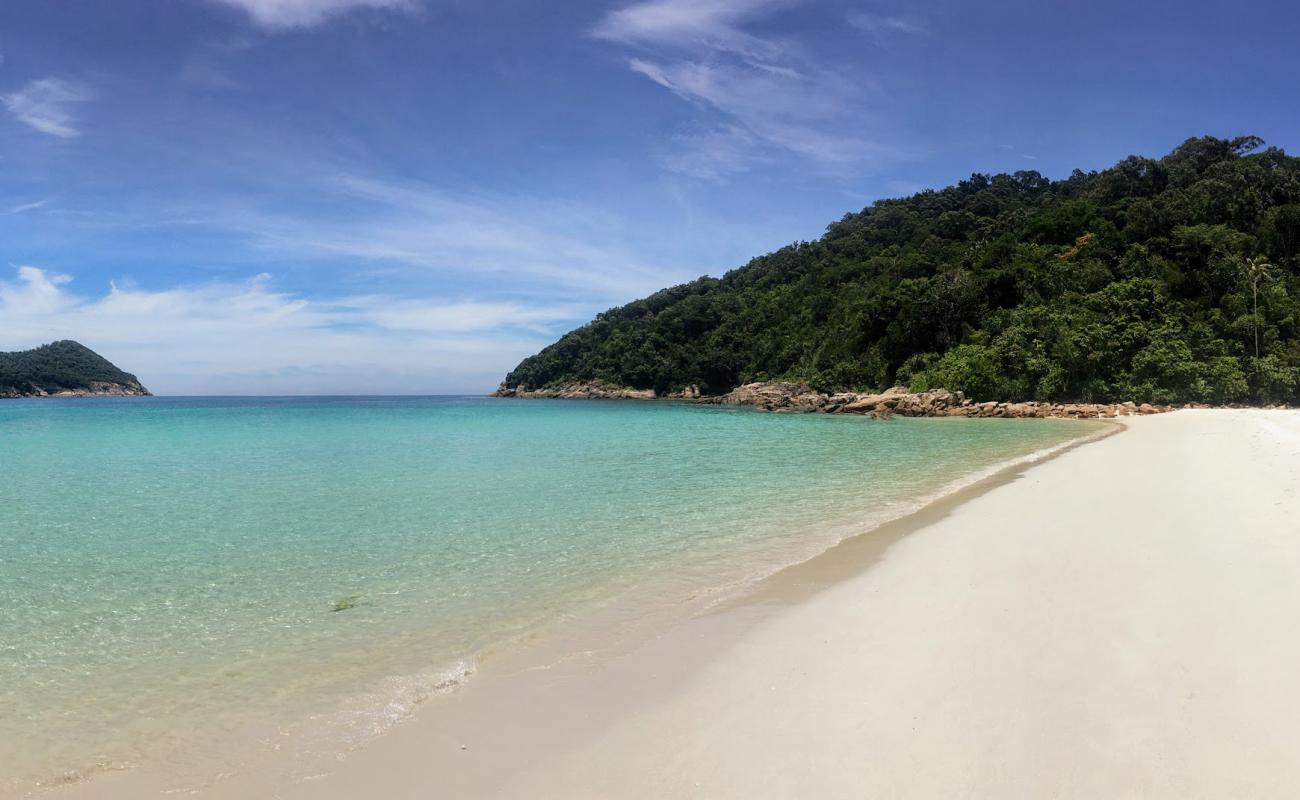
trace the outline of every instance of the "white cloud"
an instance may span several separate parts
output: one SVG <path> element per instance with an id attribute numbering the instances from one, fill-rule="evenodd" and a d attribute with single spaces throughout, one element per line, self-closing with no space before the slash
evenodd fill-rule
<path id="1" fill-rule="evenodd" d="M 99 296 L 78 295 L 70 289 L 71 278 L 31 266 L 20 266 L 15 281 L 0 281 L 0 350 L 22 349 L 66 337 L 82 342 L 140 378 L 150 389 L 163 394 L 470 392 L 488 391 L 522 357 L 538 350 L 556 336 L 554 325 L 570 323 L 579 312 L 570 307 L 455 299 L 400 299 L 379 295 L 314 300 L 273 289 L 271 276 L 263 274 L 242 282 L 224 282 L 150 290 L 115 285 Z"/>
<path id="2" fill-rule="evenodd" d="M 49 273 L 39 268 L 28 265 L 18 265 L 16 271 L 20 282 L 17 290 L 12 289 L 4 283 L 0 283 L 0 309 L 7 311 L 5 318 L 7 322 L 12 314 L 17 321 L 17 314 L 34 315 L 44 315 L 57 313 L 65 309 L 68 302 L 61 287 L 72 281 L 70 276 L 54 273 Z"/>
<path id="3" fill-rule="evenodd" d="M 71 138 L 81 134 L 71 107 L 91 99 L 92 95 L 88 89 L 76 83 L 52 77 L 32 81 L 20 91 L 0 96 L 6 108 L 20 121 L 41 132 L 61 138 Z"/>
<path id="4" fill-rule="evenodd" d="M 893 151 L 861 135 L 870 122 L 863 110 L 864 89 L 871 86 L 869 81 L 848 78 L 813 57 L 796 42 L 749 32 L 749 27 L 798 0 L 648 0 L 609 13 L 591 32 L 595 37 L 638 49 L 627 61 L 628 68 L 698 107 L 703 124 L 673 138 L 664 162 L 669 169 L 698 177 L 719 178 L 747 170 L 782 153 L 829 164 L 893 157 Z"/>
<path id="5" fill-rule="evenodd" d="M 256 24 L 267 29 L 278 30 L 309 27 L 320 24 L 331 18 L 360 9 L 410 10 L 416 6 L 414 0 L 214 0 L 244 10 Z"/>

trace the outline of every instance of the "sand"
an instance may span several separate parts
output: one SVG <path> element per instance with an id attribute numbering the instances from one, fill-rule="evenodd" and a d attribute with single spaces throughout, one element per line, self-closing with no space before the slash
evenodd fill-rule
<path id="1" fill-rule="evenodd" d="M 1300 411 L 1188 411 L 1130 420 L 1126 430 L 973 489 L 776 576 L 748 598 L 674 627 L 651 641 L 538 669 L 501 670 L 442 700 L 317 778 L 271 791 L 249 775 L 214 786 L 204 797 L 373 798 L 1103 798 L 1300 797 L 1300 482 Z M 97 784 L 98 796 L 145 796 L 111 780 Z"/>

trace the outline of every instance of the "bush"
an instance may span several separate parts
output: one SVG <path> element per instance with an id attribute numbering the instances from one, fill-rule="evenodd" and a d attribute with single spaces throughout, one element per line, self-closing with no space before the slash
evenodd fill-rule
<path id="1" fill-rule="evenodd" d="M 932 387 L 940 387 L 953 391 L 960 391 L 975 399 L 981 400 L 1000 399 L 1007 396 L 1003 372 L 996 351 L 991 347 L 980 345 L 960 345 L 945 354 L 931 367 L 925 371 L 924 377 Z"/>

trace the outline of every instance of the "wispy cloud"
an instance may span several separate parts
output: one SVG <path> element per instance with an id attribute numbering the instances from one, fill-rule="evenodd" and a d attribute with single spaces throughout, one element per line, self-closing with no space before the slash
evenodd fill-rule
<path id="1" fill-rule="evenodd" d="M 417 0 L 212 0 L 217 2 L 244 10 L 257 25 L 270 30 L 280 30 L 311 27 L 338 16 L 361 9 L 411 10 L 417 7 Z"/>
<path id="2" fill-rule="evenodd" d="M 6 215 L 17 215 L 22 214 L 39 209 L 47 205 L 49 201 L 47 198 L 41 200 L 18 204 L 11 207 L 3 213 Z"/>
<path id="3" fill-rule="evenodd" d="M 517 303 L 438 298 L 398 298 L 378 293 L 320 300 L 275 290 L 273 277 L 263 273 L 241 282 L 222 282 L 148 290 L 114 285 L 100 295 L 75 294 L 70 277 L 25 264 L 17 268 L 15 281 L 0 281 L 1 349 L 25 348 L 60 338 L 75 338 L 135 373 L 155 391 L 165 393 L 325 393 L 481 391 L 492 386 L 519 358 L 537 350 L 556 334 L 556 325 L 573 321 L 574 310 L 566 306 L 525 306 Z"/>
<path id="4" fill-rule="evenodd" d="M 32 81 L 21 90 L 10 94 L 0 95 L 0 100 L 18 120 L 43 133 L 65 139 L 77 136 L 81 133 L 73 110 L 75 106 L 92 98 L 92 93 L 83 85 L 58 78 L 51 77 Z"/>
<path id="5" fill-rule="evenodd" d="M 439 303 L 382 296 L 348 298 L 334 304 L 332 310 L 343 319 L 356 320 L 383 330 L 432 333 L 475 333 L 514 328 L 544 335 L 552 334 L 556 323 L 573 320 L 583 313 L 573 306 L 561 305 L 527 305 L 516 302 L 484 302 L 471 300 Z"/>
<path id="6" fill-rule="evenodd" d="M 852 26 L 870 34 L 878 45 L 887 45 L 891 37 L 899 35 L 908 35 L 925 33 L 927 29 L 925 22 L 918 17 L 910 16 L 897 16 L 865 12 L 855 12 L 848 15 L 847 20 Z"/>
<path id="7" fill-rule="evenodd" d="M 195 55 L 185 62 L 181 69 L 178 77 L 181 82 L 205 91 L 216 92 L 230 91 L 241 88 L 240 84 L 209 57 L 202 55 Z"/>
<path id="8" fill-rule="evenodd" d="M 675 171 L 705 178 L 719 178 L 746 170 L 781 153 L 825 163 L 842 163 L 891 156 L 893 150 L 860 134 L 869 126 L 863 107 L 863 81 L 849 79 L 811 55 L 800 43 L 751 31 L 758 22 L 794 4 L 795 0 L 650 0 L 612 11 L 593 28 L 592 36 L 636 49 L 626 61 L 628 68 L 698 107 L 705 124 L 675 137 L 663 163 Z"/>
<path id="9" fill-rule="evenodd" d="M 798 0 L 649 0 L 618 9 L 605 16 L 593 29 L 592 34 L 598 38 L 638 45 L 659 45 L 690 49 L 703 47 L 752 55 L 772 55 L 780 51 L 780 45 L 748 34 L 739 27 L 746 19 L 769 13 Z"/>
<path id="10" fill-rule="evenodd" d="M 208 92 L 228 92 L 245 88 L 244 84 L 233 76 L 226 65 L 235 56 L 252 48 L 257 44 L 254 38 L 240 36 L 233 38 L 208 40 L 198 45 L 182 65 L 177 77 L 181 83 Z"/>
<path id="11" fill-rule="evenodd" d="M 765 158 L 762 145 L 753 134 L 740 125 L 731 125 L 682 130 L 673 137 L 672 147 L 662 158 L 664 165 L 673 172 L 698 178 L 712 180 L 722 180 L 729 176 L 746 171 L 762 163 Z"/>
<path id="12" fill-rule="evenodd" d="M 1039 160 L 1038 156 L 1031 154 L 1020 152 L 1014 145 L 1008 144 L 1001 144 L 998 148 L 1004 151 L 1012 153 L 1022 159 L 1030 161 L 1035 161 Z"/>
<path id="13" fill-rule="evenodd" d="M 625 300 L 695 275 L 691 272 L 648 260 L 641 229 L 595 207 L 520 195 L 453 193 L 419 181 L 381 178 L 299 164 L 298 184 L 319 203 L 311 211 L 295 215 L 280 207 L 252 208 L 246 202 L 185 210 L 187 224 L 200 224 L 244 235 L 254 247 L 277 255 L 303 259 L 347 259 L 355 268 L 411 267 L 446 278 L 462 277 L 551 295 L 578 292 L 596 302 Z"/>

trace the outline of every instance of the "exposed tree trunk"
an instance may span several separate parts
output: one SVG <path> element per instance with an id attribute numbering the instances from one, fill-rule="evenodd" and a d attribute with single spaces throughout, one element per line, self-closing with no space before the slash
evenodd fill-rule
<path id="1" fill-rule="evenodd" d="M 1253 306 L 1253 325 L 1255 353 L 1255 358 L 1259 359 L 1259 337 L 1258 324 L 1259 320 L 1258 313 L 1258 294 L 1257 292 L 1258 280 L 1257 276 L 1252 282 Z"/>

